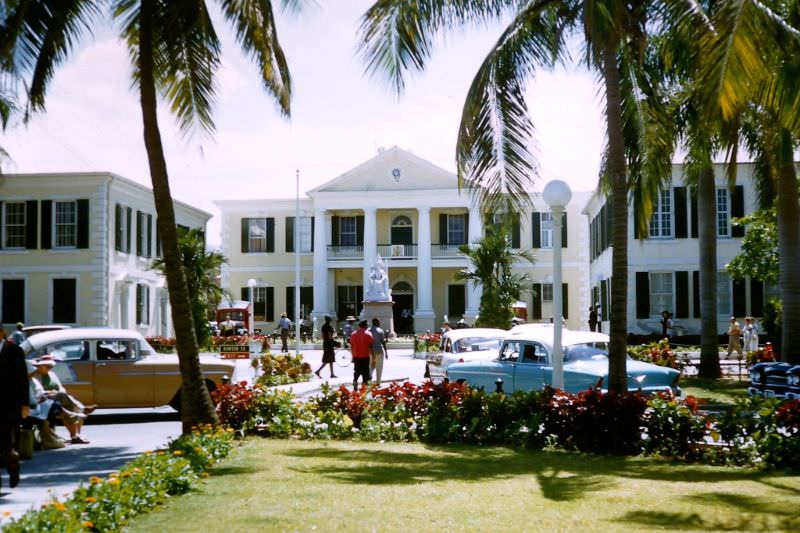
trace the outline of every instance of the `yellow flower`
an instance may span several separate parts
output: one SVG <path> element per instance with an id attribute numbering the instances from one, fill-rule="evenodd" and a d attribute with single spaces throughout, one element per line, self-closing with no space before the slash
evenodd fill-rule
<path id="1" fill-rule="evenodd" d="M 183 454 L 184 453 L 180 450 L 175 450 L 174 452 L 173 450 L 173 455 L 176 456 L 182 456 Z"/>
<path id="2" fill-rule="evenodd" d="M 201 477 L 206 478 L 210 477 L 208 472 L 203 472 L 201 475 Z"/>
<path id="3" fill-rule="evenodd" d="M 196 453 L 202 453 L 202 451 L 203 451 L 201 447 L 195 447 L 194 450 Z"/>
<path id="4" fill-rule="evenodd" d="M 57 510 L 61 512 L 66 511 L 66 506 L 62 503 L 57 501 L 53 504 L 56 509 Z"/>
<path id="5" fill-rule="evenodd" d="M 91 476 L 89 479 L 90 483 L 94 485 L 95 484 L 99 484 L 103 482 L 102 478 L 101 478 L 97 476 Z"/>
<path id="6" fill-rule="evenodd" d="M 94 526 L 93 522 L 89 521 L 85 521 L 81 524 L 85 527 L 88 528 L 93 528 Z"/>
<path id="7" fill-rule="evenodd" d="M 138 473 L 137 474 L 142 472 L 142 470 L 138 467 L 134 467 L 133 470 L 134 473 Z"/>
<path id="8" fill-rule="evenodd" d="M 110 484 L 113 485 L 119 485 L 120 482 L 119 479 L 115 478 L 111 478 L 109 481 Z"/>
<path id="9" fill-rule="evenodd" d="M 85 500 L 86 502 L 91 503 L 97 502 L 97 498 L 93 497 L 89 496 L 91 497 L 86 497 Z"/>
<path id="10" fill-rule="evenodd" d="M 11 512 L 9 511 L 5 511 L 2 513 L 4 517 L 8 517 L 11 516 Z"/>

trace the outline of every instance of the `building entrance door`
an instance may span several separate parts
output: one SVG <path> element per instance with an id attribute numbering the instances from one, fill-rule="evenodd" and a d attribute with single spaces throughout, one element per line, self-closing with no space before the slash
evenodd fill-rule
<path id="1" fill-rule="evenodd" d="M 414 333 L 413 310 L 413 294 L 395 294 L 394 291 L 392 297 L 394 302 L 393 313 L 395 332 L 400 335 L 408 335 Z"/>

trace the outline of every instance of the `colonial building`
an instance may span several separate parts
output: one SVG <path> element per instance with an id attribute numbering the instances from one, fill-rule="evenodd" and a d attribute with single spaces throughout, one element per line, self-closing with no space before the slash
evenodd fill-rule
<path id="1" fill-rule="evenodd" d="M 27 324 L 57 323 L 80 326 L 111 326 L 135 329 L 146 335 L 171 335 L 172 329 L 164 277 L 149 268 L 160 249 L 152 190 L 112 173 L 60 173 L 56 174 L 7 174 L 0 177 L 0 321 L 7 326 L 21 321 Z M 204 229 L 210 214 L 182 203 L 175 202 L 176 220 L 179 226 Z"/>
<path id="2" fill-rule="evenodd" d="M 699 255 L 697 203 L 696 193 L 684 184 L 683 165 L 673 165 L 671 184 L 660 191 L 646 234 L 640 235 L 633 222 L 636 215 L 631 208 L 629 222 L 628 331 L 634 333 L 661 332 L 660 320 L 663 311 L 671 311 L 678 334 L 698 334 L 700 329 Z M 751 213 L 756 209 L 756 195 L 752 181 L 753 164 L 738 164 L 736 186 L 728 187 L 723 164 L 715 165 L 718 286 L 718 329 L 720 333 L 727 331 L 730 316 L 762 316 L 764 302 L 774 294 L 775 289 L 755 280 L 733 281 L 724 268 L 740 251 L 744 228 L 732 225 L 731 220 Z M 595 192 L 586 204 L 583 213 L 588 217 L 590 237 L 590 272 L 592 300 L 603 309 L 610 309 L 611 258 L 613 245 L 611 237 L 611 210 L 603 195 Z M 608 317 L 604 312 L 602 319 L 607 323 Z"/>
<path id="3" fill-rule="evenodd" d="M 248 199 L 215 202 L 222 212 L 222 252 L 230 259 L 222 273 L 222 285 L 233 297 L 254 302 L 255 327 L 271 332 L 282 311 L 294 317 L 295 253 L 301 254 L 300 304 L 302 315 L 312 314 L 318 322 L 326 313 L 340 320 L 361 312 L 366 277 L 379 255 L 387 265 L 392 293 L 395 329 L 401 333 L 439 328 L 445 319 L 473 322 L 478 312 L 481 291 L 454 279 L 456 272 L 469 266 L 467 260 L 458 251 L 459 245 L 478 241 L 483 233 L 482 220 L 467 194 L 459 190 L 456 175 L 396 147 L 380 151 L 376 157 L 312 190 L 300 200 L 299 219 L 295 212 L 295 200 L 270 200 Z M 520 214 L 512 232 L 511 248 L 533 250 L 536 262 L 514 265 L 532 280 L 521 297 L 528 309 L 529 321 L 548 321 L 552 313 L 552 221 L 549 210 L 537 192 L 531 196 L 533 209 Z M 577 329 L 588 320 L 589 288 L 589 242 L 587 226 L 580 212 L 590 193 L 575 192 L 566 212 L 562 235 L 565 315 L 569 326 Z M 295 242 L 294 227 L 299 226 L 299 240 Z"/>

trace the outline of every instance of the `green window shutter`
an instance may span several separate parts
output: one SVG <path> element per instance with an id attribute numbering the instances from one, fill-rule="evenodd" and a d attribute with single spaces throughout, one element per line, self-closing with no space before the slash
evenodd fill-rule
<path id="1" fill-rule="evenodd" d="M 511 239 L 512 248 L 517 249 L 521 248 L 521 236 L 520 217 L 517 215 L 515 215 L 512 220 L 512 224 Z"/>
<path id="2" fill-rule="evenodd" d="M 461 243 L 454 243 L 457 244 L 468 244 L 469 242 L 469 218 L 468 214 L 463 214 L 464 220 L 464 241 Z"/>
<path id="3" fill-rule="evenodd" d="M 448 235 L 447 227 L 448 219 L 447 221 L 448 214 L 439 214 L 439 244 L 444 245 L 448 244 Z"/>
<path id="4" fill-rule="evenodd" d="M 85 249 L 89 248 L 89 227 L 90 223 L 89 204 L 89 199 L 79 199 L 77 202 L 77 238 L 76 247 L 80 249 Z"/>
<path id="5" fill-rule="evenodd" d="M 143 244 L 142 239 L 145 230 L 144 225 L 144 213 L 138 210 L 136 212 L 136 255 L 140 257 L 144 256 Z"/>
<path id="6" fill-rule="evenodd" d="M 285 227 L 285 231 L 286 253 L 294 253 L 294 227 L 295 217 L 286 217 L 285 220 L 286 224 Z"/>
<path id="7" fill-rule="evenodd" d="M 295 316 L 294 288 L 293 286 L 287 286 L 285 289 L 286 297 L 285 302 L 285 309 L 288 317 L 293 321 Z"/>
<path id="8" fill-rule="evenodd" d="M 266 252 L 271 253 L 275 251 L 275 222 L 273 217 L 267 217 L 266 220 Z"/>
<path id="9" fill-rule="evenodd" d="M 564 319 L 569 319 L 569 300 L 568 283 L 562 283 L 562 315 Z"/>
<path id="10" fill-rule="evenodd" d="M 132 223 L 132 207 L 125 207 L 125 213 L 127 225 L 126 227 L 125 246 L 125 252 L 130 254 L 131 250 L 131 245 Z"/>
<path id="11" fill-rule="evenodd" d="M 266 321 L 270 322 L 274 321 L 274 287 L 266 287 Z"/>
<path id="12" fill-rule="evenodd" d="M 650 312 L 649 289 L 649 272 L 636 272 L 635 281 L 636 279 L 636 318 L 649 318 Z"/>
<path id="13" fill-rule="evenodd" d="M 41 203 L 41 241 L 40 245 L 42 249 L 48 249 L 52 248 L 52 200 L 43 200 Z"/>
<path id="14" fill-rule="evenodd" d="M 122 208 L 120 204 L 115 204 L 115 251 L 121 252 L 123 248 L 122 244 L 123 240 L 122 235 Z"/>
<path id="15" fill-rule="evenodd" d="M 675 271 L 676 288 L 675 293 L 676 294 L 675 315 L 676 318 L 689 318 L 689 301 L 692 295 L 689 291 L 688 282 L 689 284 L 689 271 Z"/>
<path id="16" fill-rule="evenodd" d="M 633 220 L 632 220 L 634 232 L 634 239 L 641 239 L 640 233 L 639 222 L 639 218 L 640 208 L 637 201 L 634 201 L 633 204 Z"/>
<path id="17" fill-rule="evenodd" d="M 360 216 L 356 216 L 356 246 L 363 246 L 364 242 L 364 220 L 365 220 L 363 215 L 358 215 Z"/>
<path id="18" fill-rule="evenodd" d="M 315 217 L 311 216 L 311 249 L 312 253 L 314 251 L 315 243 Z"/>
<path id="19" fill-rule="evenodd" d="M 731 193 L 731 218 L 740 218 L 744 216 L 744 201 L 743 186 L 737 184 Z M 744 227 L 740 225 L 732 227 L 732 237 L 744 237 Z"/>
<path id="20" fill-rule="evenodd" d="M 250 218 L 241 218 L 241 253 L 249 253 L 249 230 Z"/>
<path id="21" fill-rule="evenodd" d="M 675 238 L 688 238 L 686 199 L 686 187 L 674 187 L 674 206 L 675 228 Z"/>
<path id="22" fill-rule="evenodd" d="M 146 217 L 147 221 L 146 226 L 146 230 L 147 234 L 145 255 L 148 259 L 152 257 L 152 242 L 153 216 L 152 214 L 147 214 Z"/>
<path id="23" fill-rule="evenodd" d="M 568 219 L 567 212 L 565 211 L 562 218 L 561 235 L 561 248 L 568 248 Z"/>
<path id="24" fill-rule="evenodd" d="M 690 233 L 691 238 L 698 238 L 699 233 L 698 230 L 698 206 L 697 195 L 696 190 L 692 190 L 690 196 L 690 214 L 691 216 Z"/>
<path id="25" fill-rule="evenodd" d="M 699 271 L 692 271 L 692 282 L 693 286 L 692 289 L 693 311 L 693 318 L 701 318 L 700 293 L 700 282 Z"/>
<path id="26" fill-rule="evenodd" d="M 534 283 L 532 286 L 533 292 L 533 299 L 532 318 L 535 320 L 541 320 L 542 316 L 542 284 L 538 283 Z"/>
<path id="27" fill-rule="evenodd" d="M 250 301 L 250 288 L 248 287 L 241 287 L 240 294 L 240 299 L 244 301 Z"/>
<path id="28" fill-rule="evenodd" d="M 38 244 L 38 201 L 34 200 L 26 201 L 26 243 L 25 247 L 28 249 L 36 249 Z"/>

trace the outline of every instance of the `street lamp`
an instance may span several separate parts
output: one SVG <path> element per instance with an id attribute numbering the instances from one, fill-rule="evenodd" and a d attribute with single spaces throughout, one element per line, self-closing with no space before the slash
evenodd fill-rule
<path id="1" fill-rule="evenodd" d="M 552 180 L 546 184 L 543 193 L 543 198 L 550 208 L 552 213 L 553 237 L 552 241 L 553 247 L 553 324 L 554 334 L 552 360 L 552 387 L 564 390 L 563 359 L 561 342 L 562 338 L 562 316 L 563 312 L 562 291 L 562 255 L 561 248 L 562 242 L 561 237 L 562 217 L 565 207 L 571 199 L 572 194 L 569 185 L 561 180 Z"/>
<path id="2" fill-rule="evenodd" d="M 254 331 L 254 289 L 257 284 L 257 279 L 251 278 L 247 280 L 247 285 L 249 289 L 250 316 L 248 318 L 249 327 L 248 328 L 251 335 Z"/>

